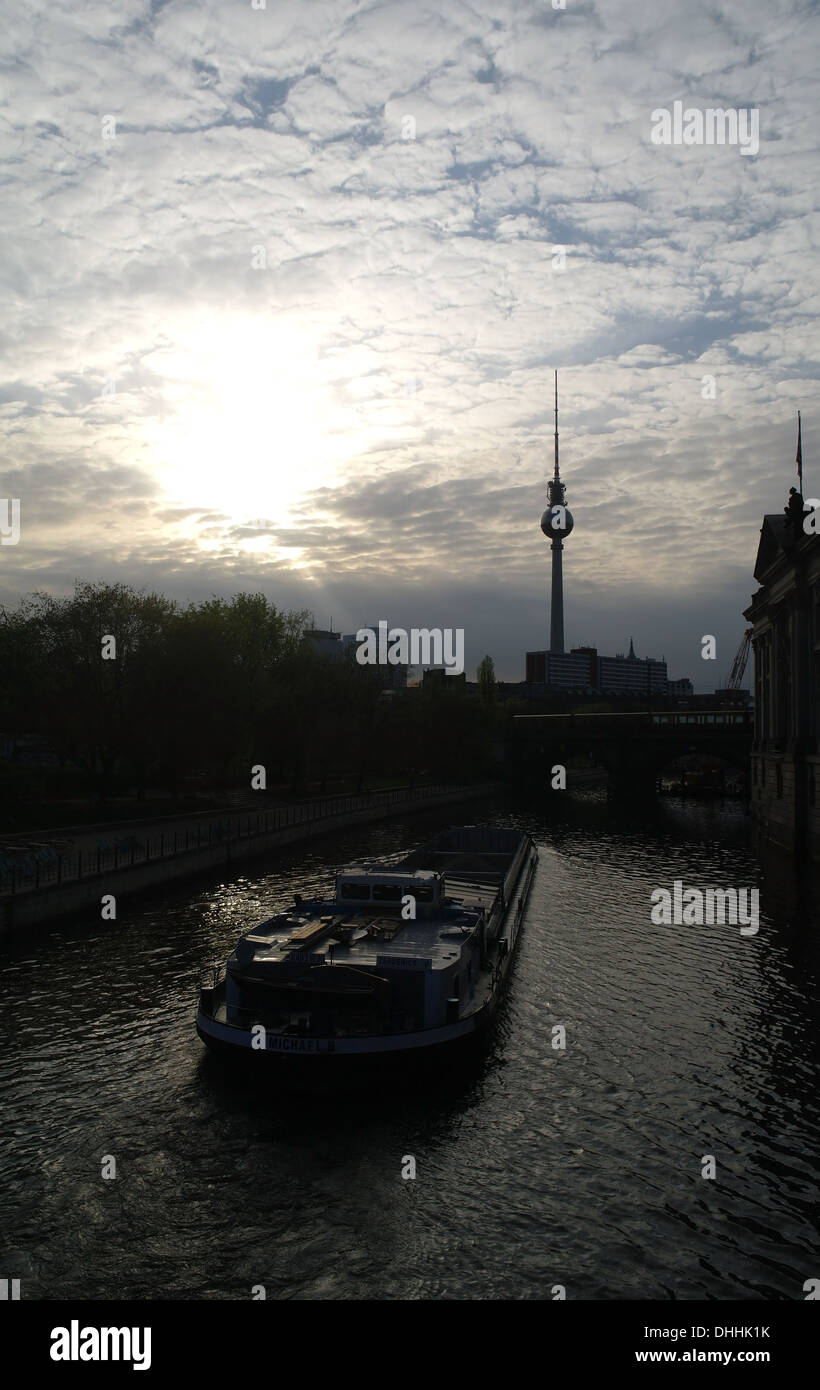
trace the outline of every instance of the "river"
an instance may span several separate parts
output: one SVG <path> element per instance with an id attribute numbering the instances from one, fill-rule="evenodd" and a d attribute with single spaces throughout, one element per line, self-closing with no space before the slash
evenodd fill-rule
<path id="1" fill-rule="evenodd" d="M 23 1299 L 249 1299 L 263 1287 L 267 1299 L 552 1299 L 563 1289 L 568 1299 L 802 1299 L 804 1281 L 820 1274 L 815 1171 L 818 1146 L 818 924 L 751 855 L 740 808 L 664 801 L 648 812 L 624 813 L 592 793 L 550 811 L 498 801 L 346 829 L 216 881 L 182 885 L 122 905 L 117 922 L 70 922 L 4 943 L 0 952 L 3 1277 L 19 1277 Z M 489 1054 L 477 1065 L 415 1095 L 392 1090 L 346 1098 L 288 1097 L 235 1073 L 205 1051 L 193 1028 L 201 968 L 225 957 L 241 930 L 307 890 L 325 888 L 335 865 L 410 848 L 458 817 L 473 823 L 515 824 L 533 833 L 541 854 L 511 981 Z M 677 879 L 688 885 L 760 888 L 760 931 L 751 937 L 730 926 L 653 926 L 649 895 Z M 401 1177 L 412 1155 L 417 1177 Z"/>

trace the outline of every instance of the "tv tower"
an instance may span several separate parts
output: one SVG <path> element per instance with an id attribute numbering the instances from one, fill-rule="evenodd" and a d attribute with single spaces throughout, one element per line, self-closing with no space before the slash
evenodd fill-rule
<path id="1" fill-rule="evenodd" d="M 555 393 L 554 474 L 548 485 L 548 507 L 542 515 L 540 524 L 543 533 L 551 540 L 552 570 L 549 652 L 555 654 L 564 654 L 563 585 L 562 565 L 563 539 L 571 533 L 574 523 L 572 515 L 565 506 L 566 489 L 559 476 L 558 396 L 557 369 L 555 375 Z"/>

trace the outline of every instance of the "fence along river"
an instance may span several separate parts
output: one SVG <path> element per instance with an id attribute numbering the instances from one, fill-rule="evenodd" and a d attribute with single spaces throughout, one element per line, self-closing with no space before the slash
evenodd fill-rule
<path id="1" fill-rule="evenodd" d="M 337 824 L 393 814 L 417 804 L 442 804 L 479 794 L 482 789 L 441 785 L 398 787 L 367 793 L 327 797 L 259 811 L 244 809 L 223 815 L 210 812 L 186 818 L 169 818 L 167 822 L 96 827 L 79 827 L 74 830 L 0 838 L 0 929 L 45 919 L 62 912 L 99 905 L 99 891 L 128 891 L 250 857 L 282 843 L 303 838 Z M 69 885 L 85 883 L 86 893 L 68 894 Z M 32 895 L 32 901 L 20 908 L 20 895 Z"/>

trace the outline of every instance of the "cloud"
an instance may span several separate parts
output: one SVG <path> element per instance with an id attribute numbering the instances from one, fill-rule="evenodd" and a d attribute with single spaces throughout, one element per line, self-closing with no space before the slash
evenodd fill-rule
<path id="1" fill-rule="evenodd" d="M 817 83 L 812 15 L 798 2 L 775 13 L 760 0 L 725 13 L 708 6 L 514 3 L 434 6 L 330 0 L 294 7 L 128 1 L 116 11 L 56 4 L 7 16 L 0 142 L 4 167 L 0 415 L 5 494 L 22 497 L 22 542 L 0 554 L 5 600 L 41 581 L 57 589 L 79 573 L 143 581 L 178 592 L 260 583 L 295 601 L 319 594 L 354 626 L 425 593 L 427 606 L 461 609 L 462 623 L 507 675 L 520 673 L 522 651 L 544 640 L 547 551 L 538 526 L 552 459 L 551 369 L 561 368 L 561 458 L 576 526 L 565 553 L 567 634 L 606 645 L 613 621 L 644 650 L 662 639 L 677 670 L 697 676 L 698 634 L 723 624 L 732 649 L 742 626 L 762 513 L 782 506 L 791 479 L 795 412 L 802 404 L 808 491 L 811 474 L 811 400 L 818 378 L 815 187 Z M 673 104 L 759 107 L 761 146 L 753 159 L 730 147 L 653 146 L 650 113 Z"/>

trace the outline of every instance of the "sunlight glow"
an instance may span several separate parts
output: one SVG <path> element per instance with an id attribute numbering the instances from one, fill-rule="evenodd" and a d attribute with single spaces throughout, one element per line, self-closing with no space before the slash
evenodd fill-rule
<path id="1" fill-rule="evenodd" d="M 332 366 L 320 358 L 317 342 L 294 321 L 260 316 L 201 319 L 174 332 L 174 346 L 161 347 L 144 360 L 146 366 L 164 378 L 163 395 L 169 417 L 155 421 L 148 438 L 170 503 L 213 510 L 238 523 L 252 515 L 282 524 L 299 498 L 310 489 L 333 482 L 339 467 L 369 443 L 353 405 L 335 398 L 333 377 L 339 375 L 339 363 Z M 242 542 L 248 550 L 257 542 Z"/>

